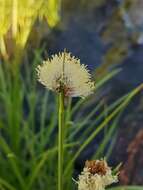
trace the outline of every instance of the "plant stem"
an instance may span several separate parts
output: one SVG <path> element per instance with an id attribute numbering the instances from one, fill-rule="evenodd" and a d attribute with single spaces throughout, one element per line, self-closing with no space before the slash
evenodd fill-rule
<path id="1" fill-rule="evenodd" d="M 63 190 L 63 156 L 64 152 L 63 149 L 64 141 L 63 143 L 64 135 L 64 94 L 62 91 L 59 95 L 59 122 L 58 127 L 59 127 L 58 131 L 59 129 L 58 134 L 58 190 Z"/>

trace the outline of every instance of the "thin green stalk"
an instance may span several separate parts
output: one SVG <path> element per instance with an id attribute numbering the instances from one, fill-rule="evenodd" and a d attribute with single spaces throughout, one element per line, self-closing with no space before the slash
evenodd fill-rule
<path id="1" fill-rule="evenodd" d="M 58 190 L 63 190 L 63 175 L 62 177 L 63 173 L 63 159 L 64 149 L 63 151 L 64 144 L 63 140 L 64 136 L 64 94 L 62 91 L 59 95 L 59 123 L 58 128 L 59 126 L 58 137 Z"/>

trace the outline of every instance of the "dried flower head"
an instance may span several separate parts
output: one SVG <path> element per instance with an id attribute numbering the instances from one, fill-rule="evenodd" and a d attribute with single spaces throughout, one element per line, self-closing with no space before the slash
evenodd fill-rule
<path id="1" fill-rule="evenodd" d="M 85 65 L 81 64 L 79 59 L 77 59 L 69 53 L 65 52 L 63 52 L 52 56 L 52 58 L 47 60 L 43 62 L 43 65 L 37 67 L 38 77 L 39 82 L 41 82 L 44 86 L 53 91 L 57 92 L 61 92 L 63 91 L 65 96 L 76 97 L 85 97 L 89 95 L 93 92 L 94 88 L 94 82 L 91 81 L 91 76 Z"/>
<path id="2" fill-rule="evenodd" d="M 78 190 L 105 190 L 105 187 L 113 183 L 119 182 L 118 181 L 118 177 L 117 175 L 113 175 L 112 172 L 111 168 L 110 168 L 105 160 L 94 160 L 92 161 L 86 161 L 85 166 L 82 173 L 79 175 L 79 179 L 77 183 L 78 183 Z"/>

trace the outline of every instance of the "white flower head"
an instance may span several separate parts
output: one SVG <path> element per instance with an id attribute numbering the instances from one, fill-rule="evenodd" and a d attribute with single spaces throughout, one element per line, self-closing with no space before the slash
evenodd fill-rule
<path id="1" fill-rule="evenodd" d="M 112 172 L 111 168 L 108 166 L 106 161 L 104 160 L 95 160 L 91 161 L 86 161 L 85 166 L 82 173 L 79 175 L 79 179 L 77 183 L 78 183 L 78 190 L 105 190 L 105 187 L 113 183 L 119 182 L 118 181 L 118 177 L 117 175 L 113 175 Z"/>
<path id="2" fill-rule="evenodd" d="M 53 91 L 58 92 L 59 92 L 63 91 L 65 96 L 76 97 L 85 97 L 91 94 L 95 88 L 94 84 L 95 83 L 91 81 L 91 76 L 86 66 L 82 64 L 80 64 L 80 60 L 71 55 L 71 54 L 64 51 L 64 52 L 52 56 L 52 58 L 43 62 L 43 64 L 38 66 L 37 68 L 38 78 L 39 82 L 41 83 L 47 88 Z"/>

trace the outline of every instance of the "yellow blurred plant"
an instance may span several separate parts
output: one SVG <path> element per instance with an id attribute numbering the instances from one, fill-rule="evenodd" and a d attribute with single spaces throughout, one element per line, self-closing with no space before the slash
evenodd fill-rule
<path id="1" fill-rule="evenodd" d="M 49 26 L 53 27 L 58 23 L 59 19 L 59 11 L 60 5 L 59 0 L 6 0 L 0 0 L 0 49 L 0 53 L 3 58 L 8 58 L 9 56 L 9 46 L 13 49 L 15 54 L 16 49 L 24 49 L 31 31 L 36 21 L 39 21 L 46 20 Z"/>

